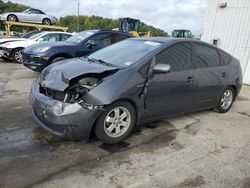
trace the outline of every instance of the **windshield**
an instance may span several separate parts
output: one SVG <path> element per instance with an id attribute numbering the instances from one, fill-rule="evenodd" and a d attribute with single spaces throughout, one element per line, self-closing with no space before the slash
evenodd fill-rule
<path id="1" fill-rule="evenodd" d="M 126 67 L 134 63 L 143 57 L 157 48 L 162 44 L 160 43 L 151 41 L 137 40 L 125 40 L 123 41 L 115 44 L 98 51 L 87 57 L 91 59 L 101 60 L 112 65 L 120 67 Z"/>
<path id="2" fill-rule="evenodd" d="M 32 31 L 30 32 L 29 32 L 21 36 L 23 38 L 29 38 L 34 35 L 38 33 L 40 33 L 40 31 Z"/>
<path id="3" fill-rule="evenodd" d="M 78 44 L 80 43 L 88 37 L 94 34 L 95 33 L 97 32 L 95 31 L 85 31 L 78 33 L 64 41 L 68 42 Z"/>
<path id="4" fill-rule="evenodd" d="M 29 9 L 27 9 L 23 11 L 23 13 L 27 13 L 31 10 Z"/>
<path id="5" fill-rule="evenodd" d="M 28 38 L 31 39 L 35 39 L 43 35 L 43 33 L 37 33 L 35 34 Z"/>

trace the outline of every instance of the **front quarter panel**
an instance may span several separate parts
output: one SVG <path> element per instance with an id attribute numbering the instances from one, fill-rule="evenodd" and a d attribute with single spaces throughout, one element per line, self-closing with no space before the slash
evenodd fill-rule
<path id="1" fill-rule="evenodd" d="M 139 110 L 137 109 L 142 109 L 144 105 L 144 102 L 142 96 L 144 86 L 145 82 L 145 78 L 141 74 L 136 71 L 132 70 L 128 70 L 124 69 L 125 70 L 121 70 L 114 74 L 108 77 L 104 78 L 102 83 L 84 96 L 84 100 L 89 104 L 98 105 L 108 105 L 116 101 L 121 100 L 126 100 L 131 102 L 135 107 L 138 111 L 143 112 L 143 110 Z"/>

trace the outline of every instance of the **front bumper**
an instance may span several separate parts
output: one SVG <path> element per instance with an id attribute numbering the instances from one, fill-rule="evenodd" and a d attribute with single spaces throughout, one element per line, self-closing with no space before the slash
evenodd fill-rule
<path id="1" fill-rule="evenodd" d="M 87 109 L 76 103 L 72 104 L 66 103 L 59 101 L 53 99 L 40 93 L 40 86 L 37 80 L 32 85 L 31 97 L 33 117 L 42 127 L 53 134 L 75 140 L 88 140 L 93 126 L 96 120 L 101 114 L 104 111 L 99 109 L 91 110 Z"/>
<path id="2" fill-rule="evenodd" d="M 32 70 L 38 72 L 42 72 L 42 70 L 48 66 L 48 62 L 44 61 L 42 56 L 29 54 L 23 52 L 23 65 Z"/>
<path id="3" fill-rule="evenodd" d="M 11 60 L 12 58 L 11 57 L 12 49 L 7 48 L 3 47 L 0 48 L 1 52 L 1 57 L 3 57 Z"/>

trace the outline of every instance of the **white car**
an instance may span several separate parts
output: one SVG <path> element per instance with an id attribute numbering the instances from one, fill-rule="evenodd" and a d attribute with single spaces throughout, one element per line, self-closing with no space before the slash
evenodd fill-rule
<path id="1" fill-rule="evenodd" d="M 52 42 L 63 41 L 72 36 L 72 35 L 73 34 L 64 32 L 48 31 L 43 31 L 45 32 L 38 33 L 32 36 L 28 39 L 20 41 L 16 41 L 4 43 L 5 44 L 0 45 L 0 49 L 2 49 L 2 55 L 4 59 L 14 60 L 14 61 L 18 63 L 22 63 L 23 62 L 22 53 L 23 49 L 32 45 L 42 42 Z"/>
<path id="2" fill-rule="evenodd" d="M 32 35 L 43 32 L 44 31 L 40 31 L 36 30 L 37 31 L 32 31 L 23 35 L 19 37 L 8 37 L 0 38 L 0 45 L 1 45 L 8 42 L 19 41 L 26 40 L 32 36 Z"/>
<path id="3" fill-rule="evenodd" d="M 54 24 L 58 22 L 58 20 L 56 17 L 45 14 L 44 12 L 38 9 L 35 9 L 31 8 L 21 12 L 12 12 L 4 13 L 0 15 L 0 19 L 6 21 L 12 21 L 17 22 L 17 21 L 21 22 L 25 22 L 38 23 L 46 25 L 50 25 Z"/>
<path id="4" fill-rule="evenodd" d="M 6 43 L 16 41 L 20 41 L 29 40 L 27 39 L 34 35 L 38 33 L 40 33 L 44 31 L 40 31 L 36 30 L 37 31 L 32 31 L 23 35 L 19 37 L 10 37 L 0 38 L 0 57 L 3 58 L 2 55 L 3 57 L 3 52 L 2 48 L 1 48 L 4 43 Z"/>

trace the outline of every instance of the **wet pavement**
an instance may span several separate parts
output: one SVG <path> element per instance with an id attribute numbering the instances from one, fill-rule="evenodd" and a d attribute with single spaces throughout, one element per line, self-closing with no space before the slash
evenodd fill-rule
<path id="1" fill-rule="evenodd" d="M 129 138 L 119 144 L 111 145 L 103 144 L 93 137 L 88 143 L 63 140 L 48 133 L 37 126 L 32 117 L 29 101 L 30 85 L 39 76 L 21 65 L 0 60 L 0 163 L 0 187 L 101 187 L 210 187 L 250 187 L 250 86 L 244 86 L 240 96 L 235 103 L 231 111 L 223 115 L 212 111 L 205 111 L 175 118 L 162 120 L 138 127 L 133 132 Z"/>

